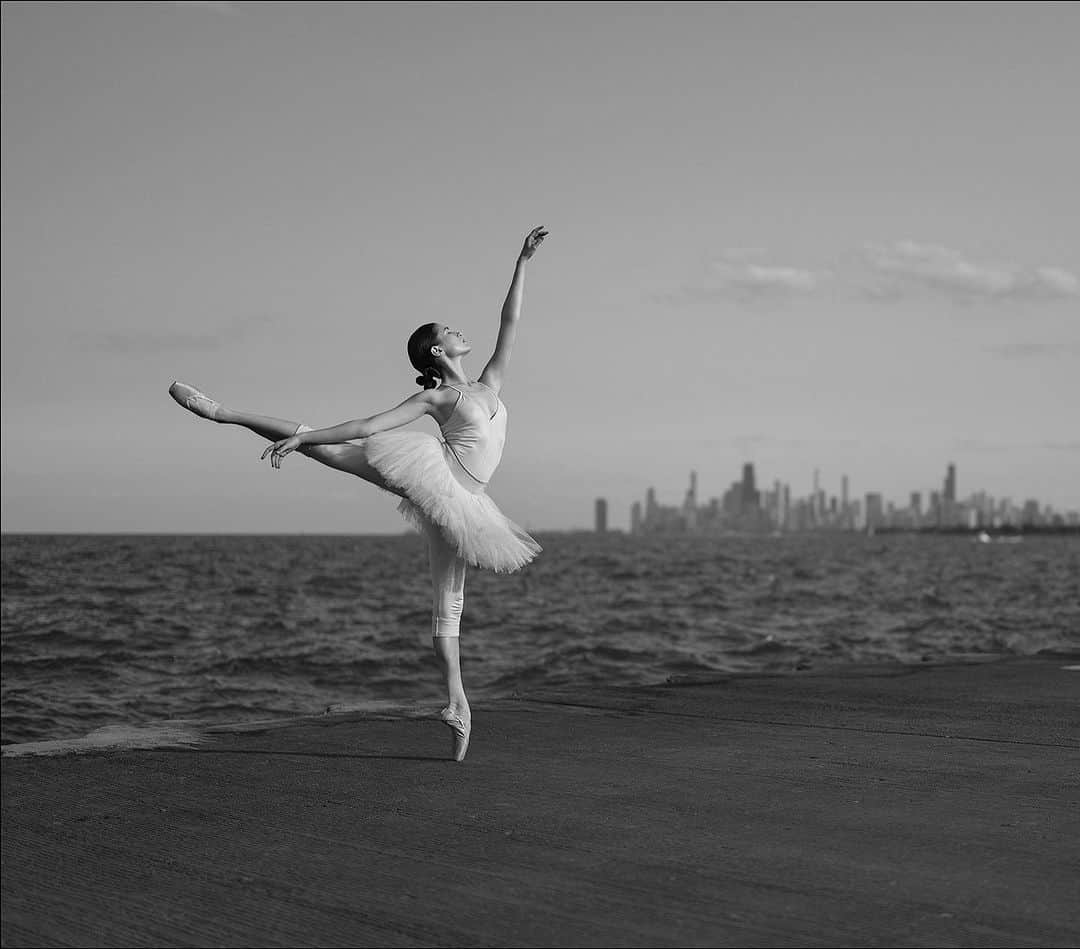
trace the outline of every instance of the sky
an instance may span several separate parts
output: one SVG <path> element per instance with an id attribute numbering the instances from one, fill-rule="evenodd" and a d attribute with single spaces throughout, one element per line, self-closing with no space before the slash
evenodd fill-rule
<path id="1" fill-rule="evenodd" d="M 940 488 L 948 462 L 957 464 L 959 496 L 977 491 L 1078 509 L 1080 492 L 1080 8 L 1070 4 L 359 4 L 208 3 L 2 4 L 2 531 L 389 532 L 403 529 L 392 499 L 367 484 L 292 455 L 278 472 L 259 459 L 264 443 L 248 431 L 197 420 L 166 395 L 174 378 L 194 384 L 227 405 L 323 426 L 378 413 L 416 391 L 404 344 L 414 327 L 433 320 L 460 328 L 476 347 L 465 366 L 478 376 L 497 336 L 500 309 L 524 234 L 542 224 L 551 234 L 528 267 L 522 323 L 502 395 L 510 413 L 506 453 L 489 492 L 509 517 L 534 530 L 588 527 L 595 497 L 607 497 L 611 524 L 626 527 L 630 505 L 654 486 L 661 503 L 679 503 L 694 469 L 702 498 L 721 495 L 751 461 L 761 482 L 790 482 L 793 497 L 810 493 L 814 468 L 831 495 L 847 473 L 854 497 L 875 490 L 894 500 Z"/>

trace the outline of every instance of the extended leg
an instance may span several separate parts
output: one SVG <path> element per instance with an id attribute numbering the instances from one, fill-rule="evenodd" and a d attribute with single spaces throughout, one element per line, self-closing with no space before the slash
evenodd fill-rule
<path id="1" fill-rule="evenodd" d="M 464 690 L 460 666 L 459 629 L 463 606 L 466 565 L 434 525 L 428 525 L 425 531 L 427 535 L 433 590 L 432 630 L 434 651 L 445 677 L 449 704 L 441 713 L 441 718 L 454 732 L 454 757 L 458 762 L 465 757 L 471 733 L 471 710 Z"/>
<path id="2" fill-rule="evenodd" d="M 207 397 L 193 388 L 182 383 L 174 383 L 169 392 L 178 403 L 201 417 L 223 424 L 239 425 L 271 441 L 279 441 L 296 433 L 301 423 L 229 408 Z M 376 469 L 369 464 L 362 446 L 350 443 L 306 446 L 298 450 L 302 454 L 336 470 L 355 475 L 401 497 L 399 490 L 388 485 Z"/>

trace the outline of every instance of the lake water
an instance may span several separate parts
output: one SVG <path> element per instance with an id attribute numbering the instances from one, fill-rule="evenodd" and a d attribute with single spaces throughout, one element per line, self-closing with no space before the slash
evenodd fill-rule
<path id="1" fill-rule="evenodd" d="M 641 536 L 581 534 L 537 535 L 545 550 L 537 561 L 513 576 L 470 571 L 462 630 L 463 672 L 473 699 L 496 698 L 548 687 L 662 683 L 669 678 L 737 671 L 786 671 L 855 662 L 914 663 L 969 656 L 1075 649 L 1080 641 L 1080 538 L 1030 535 L 1015 543 L 978 543 L 972 536 L 817 534 L 778 536 L 687 535 Z M 438 707 L 444 698 L 430 643 L 430 592 L 424 547 L 418 535 L 390 536 L 4 535 L 2 547 L 2 742 L 80 737 L 104 725 L 133 725 L 170 719 L 235 722 L 282 715 L 319 713 L 332 704 Z"/>

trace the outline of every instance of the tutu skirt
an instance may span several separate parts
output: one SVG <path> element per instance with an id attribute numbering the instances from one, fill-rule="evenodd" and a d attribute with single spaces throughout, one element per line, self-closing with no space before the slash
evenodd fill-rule
<path id="1" fill-rule="evenodd" d="M 405 496 L 398 505 L 398 512 L 413 526 L 422 531 L 433 523 L 466 563 L 500 572 L 512 572 L 533 560 L 542 548 L 527 532 L 504 515 L 479 484 L 464 487 L 454 472 L 461 469 L 448 446 L 427 433 L 390 431 L 376 434 L 364 440 L 365 455 L 368 461 L 391 486 L 403 492 Z"/>

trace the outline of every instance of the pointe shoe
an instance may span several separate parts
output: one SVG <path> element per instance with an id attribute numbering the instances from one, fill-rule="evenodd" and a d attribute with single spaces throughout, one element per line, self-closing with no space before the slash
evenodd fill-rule
<path id="1" fill-rule="evenodd" d="M 454 760 L 459 762 L 463 760 L 466 755 L 471 735 L 471 719 L 467 722 L 451 709 L 447 707 L 441 711 L 440 718 L 454 733 Z"/>
<path id="2" fill-rule="evenodd" d="M 178 404 L 199 416 L 211 420 L 215 420 L 221 407 L 220 403 L 210 398 L 194 387 L 174 380 L 169 389 L 169 394 Z"/>

